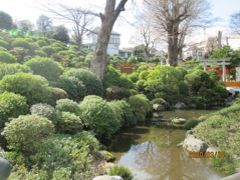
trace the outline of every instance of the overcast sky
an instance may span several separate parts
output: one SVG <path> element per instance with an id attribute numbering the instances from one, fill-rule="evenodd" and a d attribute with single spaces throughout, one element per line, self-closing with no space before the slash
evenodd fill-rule
<path id="1" fill-rule="evenodd" d="M 59 3 L 64 4 L 71 7 L 80 7 L 89 8 L 96 11 L 102 11 L 106 0 L 0 0 L 0 10 L 4 11 L 8 13 L 12 16 L 14 20 L 19 20 L 28 19 L 34 23 L 35 23 L 37 18 L 42 14 L 48 14 L 40 9 L 40 4 L 49 4 L 49 1 L 52 6 Z M 217 30 L 223 30 L 223 34 L 226 34 L 228 30 L 227 25 L 228 27 L 229 17 L 230 15 L 240 10 L 240 0 L 208 0 L 211 6 L 210 9 L 214 17 L 218 17 L 222 19 L 212 28 L 205 31 L 199 32 L 192 35 L 195 39 L 201 39 L 205 36 L 211 36 L 217 34 Z M 121 33 L 121 47 L 132 46 L 130 39 L 136 32 L 134 28 L 131 24 L 135 21 L 134 19 L 139 9 L 142 0 L 136 0 L 132 2 L 137 2 L 137 6 L 130 1 L 129 2 L 126 7 L 126 11 L 123 12 L 121 16 L 122 16 L 115 25 L 114 30 Z M 96 22 L 96 26 L 98 25 Z"/>

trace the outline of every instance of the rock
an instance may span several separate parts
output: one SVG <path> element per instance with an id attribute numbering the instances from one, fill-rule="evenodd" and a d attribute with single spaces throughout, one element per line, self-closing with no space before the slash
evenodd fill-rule
<path id="1" fill-rule="evenodd" d="M 180 102 L 179 102 L 175 104 L 174 107 L 176 109 L 185 109 L 186 107 L 186 105 L 184 103 Z"/>
<path id="2" fill-rule="evenodd" d="M 12 167 L 12 165 L 5 159 L 0 157 L 0 178 L 1 180 L 5 180 L 9 177 Z"/>
<path id="3" fill-rule="evenodd" d="M 236 173 L 240 173 L 240 168 L 236 168 L 235 171 Z"/>
<path id="4" fill-rule="evenodd" d="M 183 142 L 181 142 L 177 144 L 177 147 L 182 147 L 183 146 Z"/>
<path id="5" fill-rule="evenodd" d="M 190 134 L 193 134 L 192 130 L 187 130 L 186 132 L 186 136 Z"/>
<path id="6" fill-rule="evenodd" d="M 218 152 L 218 148 L 216 147 L 208 147 L 206 150 L 206 152 L 215 152 L 213 153 Z"/>
<path id="7" fill-rule="evenodd" d="M 104 175 L 102 176 L 98 176 L 92 179 L 93 180 L 123 180 L 123 178 L 119 176 L 112 176 Z"/>
<path id="8" fill-rule="evenodd" d="M 196 138 L 191 134 L 187 135 L 187 136 L 183 143 L 183 148 L 187 149 L 188 151 L 195 152 L 205 152 L 207 150 L 208 146 L 206 143 L 201 140 Z"/>
<path id="9" fill-rule="evenodd" d="M 152 108 L 153 106 L 153 110 L 158 111 L 163 111 L 167 110 L 167 107 L 163 104 L 153 104 Z"/>
<path id="10" fill-rule="evenodd" d="M 173 120 L 172 118 L 172 123 L 177 124 L 184 124 L 186 121 L 186 119 L 182 118 L 174 118 Z"/>
<path id="11" fill-rule="evenodd" d="M 154 118 L 158 118 L 162 117 L 160 113 L 154 112 L 153 115 Z"/>
<path id="12" fill-rule="evenodd" d="M 117 158 L 113 156 L 114 155 L 109 152 L 104 150 L 105 151 L 100 151 L 100 153 L 107 162 L 112 162 Z"/>
<path id="13" fill-rule="evenodd" d="M 222 180 L 239 180 L 240 178 L 240 173 L 237 173 L 232 175 L 219 179 Z"/>

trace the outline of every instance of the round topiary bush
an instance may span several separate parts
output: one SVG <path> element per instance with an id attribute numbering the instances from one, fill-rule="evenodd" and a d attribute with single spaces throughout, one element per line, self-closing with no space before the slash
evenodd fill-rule
<path id="1" fill-rule="evenodd" d="M 151 111 L 151 108 L 150 103 L 146 96 L 142 94 L 138 94 L 133 96 L 132 96 L 128 99 L 128 103 L 129 103 L 133 111 L 135 117 L 138 121 L 139 122 L 144 122 L 146 119 L 147 114 Z"/>
<path id="2" fill-rule="evenodd" d="M 124 100 L 117 100 L 109 102 L 110 107 L 111 107 L 117 116 L 117 117 L 121 123 L 122 126 L 129 127 L 136 125 L 137 121 L 137 119 L 135 118 L 131 108 L 129 104 Z"/>
<path id="3" fill-rule="evenodd" d="M 108 173 L 110 176 L 119 176 L 123 178 L 125 180 L 131 180 L 133 179 L 133 175 L 131 171 L 127 168 L 122 166 L 117 166 L 119 165 L 112 167 Z"/>
<path id="4" fill-rule="evenodd" d="M 35 57 L 26 62 L 26 66 L 30 67 L 34 74 L 40 75 L 46 78 L 47 80 L 52 81 L 57 81 L 62 73 L 63 72 L 63 68 L 56 62 L 49 58 L 39 57 Z"/>
<path id="5" fill-rule="evenodd" d="M 75 77 L 71 76 L 62 75 L 61 77 L 60 75 L 60 79 L 57 86 L 65 90 L 68 94 L 70 99 L 78 100 L 82 100 L 83 98 L 86 94 L 86 88 L 82 81 Z"/>
<path id="6" fill-rule="evenodd" d="M 101 80 L 97 78 L 97 76 L 93 73 L 85 69 L 73 69 L 68 71 L 64 74 L 67 76 L 71 76 L 76 78 L 81 81 L 82 81 L 86 88 L 86 95 L 97 95 L 102 96 L 103 94 L 103 88 Z"/>
<path id="7" fill-rule="evenodd" d="M 119 129 L 120 125 L 120 123 L 115 113 L 105 100 L 104 100 L 100 97 L 92 95 L 90 96 L 86 96 L 80 105 L 81 109 L 81 119 L 82 119 L 85 126 L 90 129 L 93 130 L 100 139 L 106 139 L 110 138 L 112 134 L 113 134 Z"/>
<path id="8" fill-rule="evenodd" d="M 107 99 L 113 100 L 111 99 L 120 99 L 127 98 L 131 96 L 131 92 L 128 89 L 115 86 L 113 86 L 106 89 L 106 95 Z"/>
<path id="9" fill-rule="evenodd" d="M 51 97 L 52 102 L 51 103 L 50 101 L 51 105 L 55 105 L 57 100 L 64 99 L 68 98 L 68 93 L 64 90 L 60 88 L 51 88 L 51 94 L 52 92 Z"/>
<path id="10" fill-rule="evenodd" d="M 12 47 L 21 47 L 25 49 L 29 49 L 30 51 L 31 47 L 31 43 L 26 40 L 28 39 L 22 38 L 16 38 L 12 43 Z"/>
<path id="11" fill-rule="evenodd" d="M 31 153 L 38 144 L 40 144 L 43 139 L 50 135 L 54 132 L 54 126 L 51 121 L 50 121 L 46 118 L 35 115 L 27 115 L 25 116 L 19 116 L 18 118 L 14 119 L 7 124 L 6 125 L 4 129 L 3 134 L 4 135 L 6 139 L 10 149 L 16 150 L 21 152 L 30 153 Z"/>
<path id="12" fill-rule="evenodd" d="M 73 101 L 74 100 L 66 99 L 61 99 L 57 101 L 56 104 L 56 110 L 57 110 L 61 112 L 68 112 L 76 114 L 79 114 L 80 110 L 79 104 Z"/>
<path id="13" fill-rule="evenodd" d="M 23 65 L 19 64 L 12 64 L 0 63 L 0 80 L 6 75 L 14 74 L 18 72 L 23 72 L 28 73 L 32 71 L 27 67 Z"/>
<path id="14" fill-rule="evenodd" d="M 77 133 L 81 131 L 83 126 L 81 119 L 76 115 L 70 112 L 62 112 L 60 116 L 60 118 L 57 126 L 57 130 L 62 133 L 73 134 Z"/>
<path id="15" fill-rule="evenodd" d="M 15 118 L 19 116 L 19 115 L 23 115 L 27 113 L 28 109 L 28 105 L 27 105 L 25 97 L 9 92 L 5 92 L 1 94 L 0 95 L 0 128 L 1 130 L 4 126 L 5 122 L 9 121 L 8 120 L 8 118 L 13 117 Z"/>
<path id="16" fill-rule="evenodd" d="M 17 63 L 17 61 L 16 57 L 11 54 L 10 53 L 6 51 L 0 50 L 0 62 L 5 63 Z"/>
<path id="17" fill-rule="evenodd" d="M 16 74 L 4 76 L 2 80 L 0 82 L 0 91 L 2 92 L 7 91 L 16 93 L 26 97 L 27 101 L 28 104 L 31 105 L 42 102 L 42 103 L 50 101 L 49 100 L 49 98 L 51 94 L 50 88 L 48 87 L 48 83 L 46 79 L 40 76 L 24 73 L 16 73 Z"/>
<path id="18" fill-rule="evenodd" d="M 55 125 L 57 120 L 57 115 L 55 111 L 54 107 L 51 107 L 53 106 L 47 104 L 39 103 L 40 104 L 35 104 L 30 108 L 31 114 L 40 116 L 45 117 L 52 121 Z"/>
<path id="19" fill-rule="evenodd" d="M 47 56 L 51 56 L 52 54 L 56 53 L 55 47 L 54 49 L 53 47 L 49 45 L 47 46 L 43 46 L 41 49 L 43 52 L 47 54 Z"/>
<path id="20" fill-rule="evenodd" d="M 11 47 L 9 43 L 8 42 L 1 39 L 0 40 L 0 47 L 2 47 L 9 50 Z"/>

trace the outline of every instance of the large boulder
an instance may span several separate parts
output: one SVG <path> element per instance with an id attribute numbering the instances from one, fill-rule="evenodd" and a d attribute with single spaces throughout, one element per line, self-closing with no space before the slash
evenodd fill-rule
<path id="1" fill-rule="evenodd" d="M 122 177 L 118 176 L 112 176 L 105 175 L 101 176 L 98 176 L 92 179 L 93 180 L 124 180 Z"/>
<path id="2" fill-rule="evenodd" d="M 194 137 L 194 135 L 190 134 L 188 134 L 183 143 L 183 148 L 187 149 L 188 151 L 195 152 L 206 152 L 206 151 L 208 147 L 208 145 L 203 141 Z"/>
<path id="3" fill-rule="evenodd" d="M 154 111 L 163 111 L 167 110 L 167 107 L 163 104 L 153 104 L 152 108 L 153 108 Z"/>
<path id="4" fill-rule="evenodd" d="M 185 106 L 187 105 L 181 102 L 179 102 L 175 104 L 174 107 L 176 109 L 186 109 L 187 106 Z"/>
<path id="5" fill-rule="evenodd" d="M 12 167 L 12 165 L 5 159 L 0 157 L 0 178 L 1 180 L 5 180 L 9 177 Z"/>

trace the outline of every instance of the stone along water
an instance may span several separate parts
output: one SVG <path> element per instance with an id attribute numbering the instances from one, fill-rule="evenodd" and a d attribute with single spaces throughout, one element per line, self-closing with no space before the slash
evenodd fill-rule
<path id="1" fill-rule="evenodd" d="M 187 152 L 184 151 L 181 147 L 177 147 L 177 144 L 184 140 L 186 131 L 177 129 L 169 129 L 159 128 L 152 126 L 140 126 L 129 130 L 128 130 L 118 135 L 111 145 L 111 151 L 117 158 L 117 164 L 127 166 L 133 171 L 136 180 L 217 180 L 222 177 L 222 176 L 211 168 L 207 163 L 205 159 L 190 159 Z M 204 114 L 209 113 L 209 111 L 171 111 L 167 112 L 163 112 L 163 118 L 172 118 L 176 117 L 190 119 L 196 118 Z"/>

